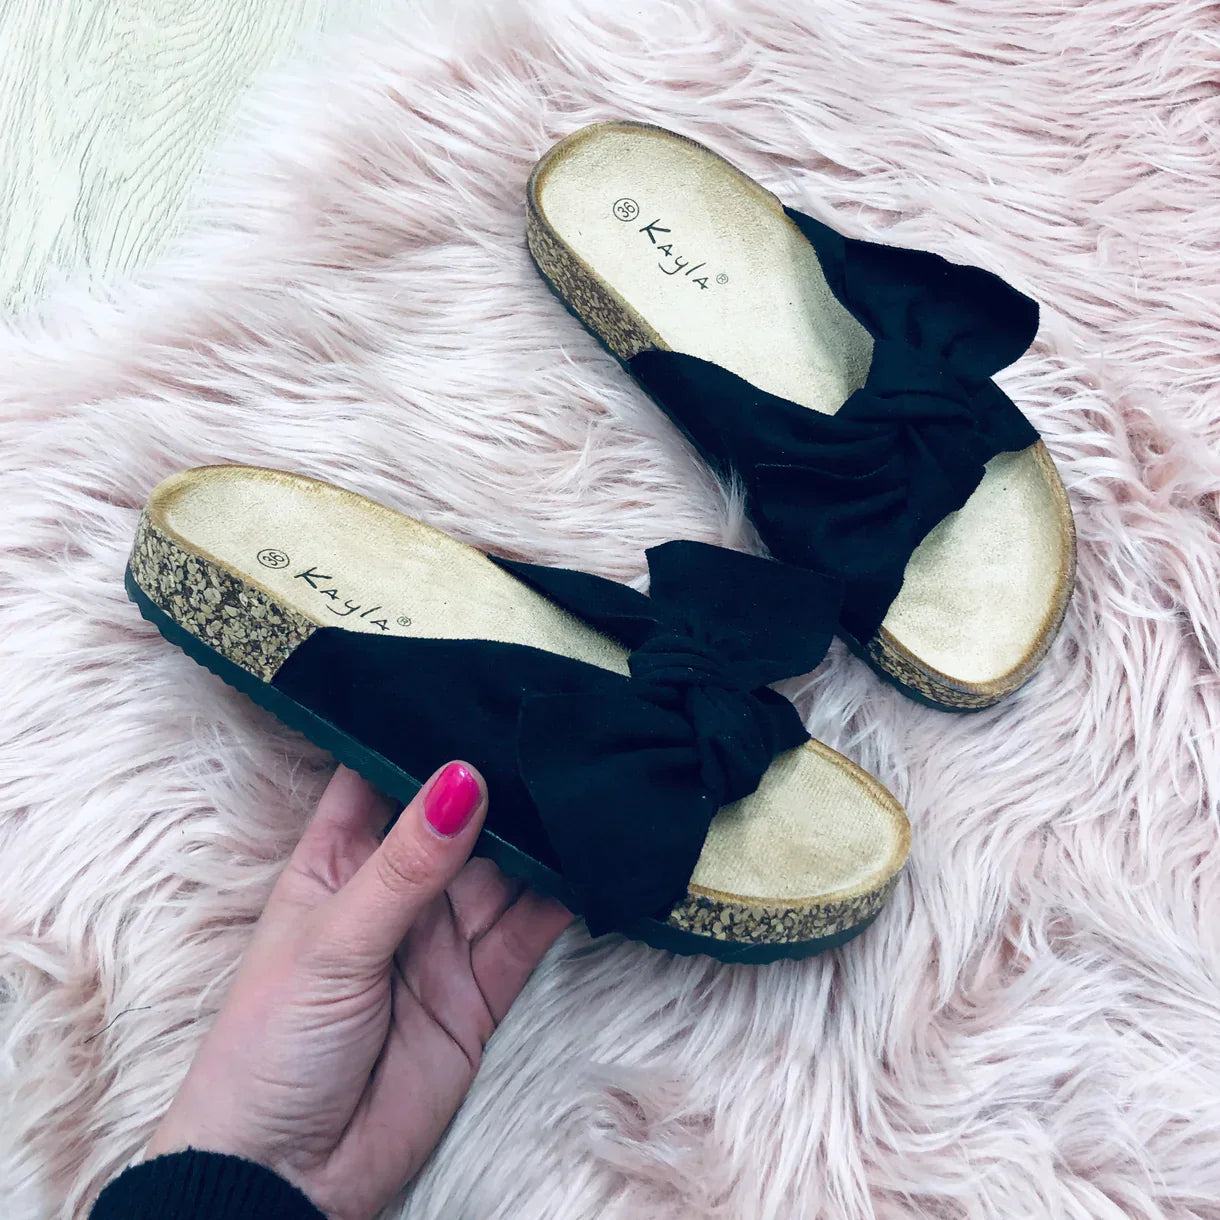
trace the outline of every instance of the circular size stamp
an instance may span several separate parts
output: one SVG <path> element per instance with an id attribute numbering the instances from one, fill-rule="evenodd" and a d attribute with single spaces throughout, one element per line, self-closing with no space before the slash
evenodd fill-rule
<path id="1" fill-rule="evenodd" d="M 635 200 L 628 197 L 624 197 L 615 201 L 612 208 L 613 215 L 620 221 L 629 222 L 637 219 L 640 213 L 639 205 Z"/>
<path id="2" fill-rule="evenodd" d="M 290 562 L 289 556 L 281 550 L 274 548 L 266 548 L 258 552 L 257 559 L 260 564 L 267 568 L 276 570 L 286 568 Z"/>

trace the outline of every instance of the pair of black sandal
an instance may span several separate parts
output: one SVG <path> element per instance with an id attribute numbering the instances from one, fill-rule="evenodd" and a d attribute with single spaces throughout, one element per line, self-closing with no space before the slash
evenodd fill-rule
<path id="1" fill-rule="evenodd" d="M 850 240 L 792 210 L 703 146 L 653 126 L 610 122 L 561 140 L 537 165 L 528 192 L 528 244 L 539 269 L 564 302 L 628 367 L 711 464 L 745 483 L 748 510 L 773 560 L 680 540 L 649 550 L 650 596 L 590 574 L 497 560 L 351 492 L 285 472 L 230 465 L 189 470 L 157 486 L 142 517 L 127 576 L 129 595 L 169 640 L 401 801 L 411 798 L 421 777 L 454 756 L 468 757 L 487 777 L 492 806 L 479 850 L 584 916 L 593 935 L 616 930 L 664 949 L 752 963 L 807 955 L 846 941 L 873 920 L 906 861 L 910 827 L 898 802 L 876 780 L 805 732 L 795 708 L 769 685 L 815 668 L 835 633 L 906 694 L 950 711 L 986 707 L 1015 690 L 1041 660 L 1063 617 L 1074 574 L 1074 533 L 1063 487 L 1035 431 L 990 377 L 1022 354 L 1036 332 L 1037 306 L 991 274 L 923 253 Z"/>

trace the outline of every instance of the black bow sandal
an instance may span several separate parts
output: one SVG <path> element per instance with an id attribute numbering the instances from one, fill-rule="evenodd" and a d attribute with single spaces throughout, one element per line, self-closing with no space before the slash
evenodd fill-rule
<path id="1" fill-rule="evenodd" d="M 838 632 L 879 672 L 914 698 L 951 711 L 986 707 L 1017 689 L 1040 663 L 1063 620 L 1075 575 L 1075 530 L 1062 484 L 1039 435 L 990 378 L 1024 352 L 1037 330 L 1037 306 L 996 276 L 925 253 L 852 240 L 791 209 L 719 156 L 689 139 L 653 126 L 619 121 L 584 128 L 555 145 L 536 166 L 528 190 L 527 242 L 537 266 L 562 301 L 620 358 L 711 464 L 744 480 L 749 514 L 777 558 L 837 576 L 846 588 Z"/>
<path id="2" fill-rule="evenodd" d="M 653 595 L 583 573 L 496 560 L 354 493 L 292 474 L 238 466 L 193 469 L 159 485 L 143 514 L 127 574 L 128 594 L 168 640 L 403 803 L 422 777 L 455 755 L 474 761 L 488 780 L 491 812 L 479 850 L 584 916 L 593 934 L 617 930 L 663 949 L 750 963 L 805 956 L 842 943 L 871 923 L 893 886 L 907 854 L 910 827 L 896 799 L 859 767 L 807 735 L 793 706 L 765 684 L 813 669 L 831 639 L 839 589 L 823 576 L 692 541 L 670 543 L 648 552 Z M 821 629 L 808 630 L 817 606 L 825 607 Z"/>

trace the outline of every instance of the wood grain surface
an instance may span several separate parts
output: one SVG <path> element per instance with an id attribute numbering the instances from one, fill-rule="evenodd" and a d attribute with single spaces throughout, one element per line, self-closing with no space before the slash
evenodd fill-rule
<path id="1" fill-rule="evenodd" d="M 0 0 L 0 309 L 15 312 L 36 301 L 56 278 L 85 274 L 105 278 L 148 261 L 177 227 L 185 197 L 211 144 L 218 138 L 253 78 L 291 56 L 316 50 L 320 36 L 356 27 L 389 7 L 388 0 Z"/>

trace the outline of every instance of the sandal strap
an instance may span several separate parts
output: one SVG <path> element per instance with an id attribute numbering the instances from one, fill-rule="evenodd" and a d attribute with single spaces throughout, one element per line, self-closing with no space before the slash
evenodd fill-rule
<path id="1" fill-rule="evenodd" d="M 744 479 L 751 516 L 765 542 L 779 559 L 831 574 L 845 584 L 841 626 L 863 642 L 874 636 L 899 589 L 911 554 L 938 522 L 962 507 L 983 478 L 986 463 L 1000 453 L 1023 450 L 1039 440 L 1035 428 L 990 378 L 1028 348 L 1038 326 L 1038 305 L 998 277 L 978 268 L 953 264 L 938 255 L 847 239 L 815 220 L 787 208 L 789 215 L 816 249 L 832 293 L 873 336 L 873 354 L 867 378 L 835 415 L 826 415 L 771 394 L 718 365 L 684 353 L 649 349 L 630 359 L 630 369 L 711 463 Z"/>
<path id="2" fill-rule="evenodd" d="M 696 542 L 672 542 L 648 551 L 651 597 L 597 575 L 497 560 L 502 567 L 581 619 L 621 640 L 629 649 L 629 676 L 538 648 L 483 640 L 422 639 L 319 627 L 289 656 L 272 680 L 276 688 L 411 775 L 429 772 L 450 756 L 467 756 L 485 774 L 492 797 L 488 829 L 534 855 L 553 861 L 572 888 L 593 934 L 625 928 L 640 917 L 664 917 L 685 892 L 717 809 L 754 792 L 774 758 L 808 739 L 796 708 L 766 684 L 814 669 L 832 640 L 841 589 L 819 573 Z"/>

